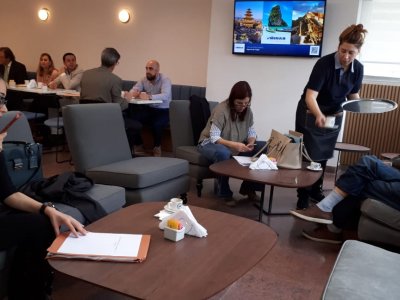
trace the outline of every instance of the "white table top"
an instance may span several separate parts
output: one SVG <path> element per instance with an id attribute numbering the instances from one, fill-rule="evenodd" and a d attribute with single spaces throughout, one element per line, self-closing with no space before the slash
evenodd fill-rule
<path id="1" fill-rule="evenodd" d="M 59 96 L 66 97 L 79 97 L 80 95 L 79 91 L 74 90 L 60 89 L 49 89 L 45 90 L 41 88 L 28 88 L 24 85 L 18 85 L 14 87 L 8 86 L 7 89 L 16 91 L 33 93 L 38 94 L 55 94 Z"/>
<path id="2" fill-rule="evenodd" d="M 157 104 L 162 103 L 162 100 L 148 100 L 136 99 L 132 99 L 128 101 L 129 103 L 134 104 Z"/>

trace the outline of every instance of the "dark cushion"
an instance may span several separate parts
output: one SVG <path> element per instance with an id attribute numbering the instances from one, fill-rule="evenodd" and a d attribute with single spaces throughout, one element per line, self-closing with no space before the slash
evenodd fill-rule
<path id="1" fill-rule="evenodd" d="M 97 183 L 103 183 L 120 186 L 131 189 L 135 189 L 149 187 L 188 174 L 189 170 L 188 162 L 181 159 L 161 157 L 139 157 L 132 159 L 124 160 L 88 169 L 86 175 L 93 179 Z"/>

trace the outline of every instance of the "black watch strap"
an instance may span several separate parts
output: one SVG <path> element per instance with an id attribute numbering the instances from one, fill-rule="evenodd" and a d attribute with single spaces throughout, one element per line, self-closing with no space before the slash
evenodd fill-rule
<path id="1" fill-rule="evenodd" d="M 55 205 L 51 202 L 44 202 L 40 208 L 39 213 L 43 215 L 45 214 L 45 210 L 48 206 L 49 207 L 55 208 Z"/>

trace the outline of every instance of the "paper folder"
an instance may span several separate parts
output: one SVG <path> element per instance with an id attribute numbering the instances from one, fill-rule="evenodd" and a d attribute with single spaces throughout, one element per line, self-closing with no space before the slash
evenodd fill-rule
<path id="1" fill-rule="evenodd" d="M 103 233 L 88 232 L 87 236 L 74 237 L 67 232 L 59 234 L 52 244 L 47 250 L 48 251 L 47 258 L 55 258 L 78 259 L 103 261 L 126 262 L 141 262 L 146 259 L 150 241 L 150 235 L 129 234 Z"/>

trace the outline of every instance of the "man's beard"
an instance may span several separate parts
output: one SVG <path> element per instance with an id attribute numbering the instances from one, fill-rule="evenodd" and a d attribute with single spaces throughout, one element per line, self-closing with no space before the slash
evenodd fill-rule
<path id="1" fill-rule="evenodd" d="M 152 75 L 148 73 L 147 72 L 146 77 L 149 81 L 152 81 L 156 79 L 156 75 Z"/>

